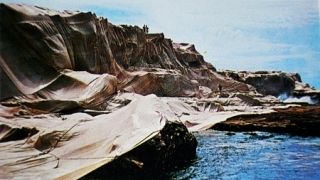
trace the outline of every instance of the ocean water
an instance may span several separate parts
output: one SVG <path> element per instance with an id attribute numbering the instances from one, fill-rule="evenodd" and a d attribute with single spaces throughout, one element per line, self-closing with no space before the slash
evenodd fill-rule
<path id="1" fill-rule="evenodd" d="M 209 131 L 194 133 L 198 140 L 197 158 L 192 162 L 190 166 L 184 168 L 170 173 L 171 179 L 260 179 L 311 179 L 320 180 L 320 137 L 301 137 L 275 134 L 262 132 L 244 133 L 231 133 L 227 132 L 210 130 Z"/>

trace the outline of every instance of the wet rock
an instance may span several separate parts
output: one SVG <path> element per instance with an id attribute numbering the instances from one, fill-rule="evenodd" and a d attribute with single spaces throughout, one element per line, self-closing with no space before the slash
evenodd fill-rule
<path id="1" fill-rule="evenodd" d="M 218 123 L 213 126 L 213 129 L 217 130 L 232 131 L 263 131 L 279 133 L 288 133 L 293 135 L 310 136 L 320 136 L 320 130 L 319 132 L 320 122 L 320 106 L 303 106 L 299 107 L 291 107 L 284 109 L 275 109 L 275 112 L 268 113 L 264 114 L 258 114 L 240 115 L 230 118 L 223 122 Z"/>
<path id="2" fill-rule="evenodd" d="M 98 169 L 84 177 L 83 179 L 137 179 L 135 178 L 144 179 L 159 179 L 163 178 L 165 172 L 186 164 L 196 157 L 196 152 L 197 142 L 195 138 L 187 129 L 183 124 L 176 122 L 168 122 L 159 134 L 145 143 L 120 157 L 108 164 Z"/>
<path id="3" fill-rule="evenodd" d="M 226 135 L 231 136 L 236 135 L 236 133 L 232 132 L 227 132 Z"/>
<path id="4" fill-rule="evenodd" d="M 302 89 L 304 90 L 295 90 L 292 95 L 292 96 L 297 98 L 300 99 L 298 98 L 309 97 L 311 101 L 312 102 L 307 102 L 313 104 L 318 104 L 319 106 L 320 102 L 320 92 L 319 90 L 307 89 L 309 90 Z"/>

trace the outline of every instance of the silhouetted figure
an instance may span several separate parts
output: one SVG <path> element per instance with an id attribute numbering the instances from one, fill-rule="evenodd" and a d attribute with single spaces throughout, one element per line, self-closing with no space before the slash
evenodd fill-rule
<path id="1" fill-rule="evenodd" d="M 218 85 L 219 92 L 221 95 L 222 89 L 222 87 L 219 83 Z"/>
<path id="2" fill-rule="evenodd" d="M 144 33 L 148 33 L 149 29 L 147 25 L 143 25 L 143 29 Z"/>
<path id="3" fill-rule="evenodd" d="M 143 25 L 143 32 L 146 33 L 146 25 Z"/>

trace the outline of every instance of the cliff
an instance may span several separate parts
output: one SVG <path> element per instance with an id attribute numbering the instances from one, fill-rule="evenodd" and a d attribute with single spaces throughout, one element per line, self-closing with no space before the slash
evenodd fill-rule
<path id="1" fill-rule="evenodd" d="M 291 96 L 292 97 L 300 98 L 305 97 L 310 97 L 314 103 L 320 103 L 320 91 L 312 87 L 308 84 L 302 82 L 300 75 L 297 73 L 287 73 L 279 71 L 255 71 L 257 72 L 241 71 L 239 72 L 227 70 L 228 71 L 223 71 L 219 72 L 221 75 L 226 76 L 240 82 L 242 82 L 252 86 L 256 89 L 256 91 L 264 95 L 270 95 L 286 99 Z"/>
<path id="2" fill-rule="evenodd" d="M 78 93 L 83 94 L 82 90 L 98 79 L 99 74 L 108 74 L 108 78 L 99 77 L 101 82 L 114 87 L 103 95 L 108 96 L 118 90 L 122 90 L 146 95 L 152 93 L 162 96 L 195 96 L 199 91 L 199 86 L 206 86 L 216 91 L 219 83 L 228 91 L 241 91 L 248 92 L 249 88 L 246 84 L 226 78 L 215 72 L 215 68 L 210 64 L 204 61 L 203 56 L 198 53 L 193 45 L 184 43 L 174 43 L 169 39 L 165 38 L 163 34 L 147 34 L 140 28 L 136 26 L 117 26 L 110 23 L 107 19 L 101 18 L 90 12 L 60 12 L 43 8 L 24 5 L 12 5 L 0 4 L 1 19 L 0 23 L 2 36 L 1 41 L 1 89 L 0 98 L 4 99 L 20 95 L 20 101 L 59 100 L 74 101 L 74 95 Z M 88 81 L 82 82 L 85 75 Z M 83 97 L 81 105 L 86 103 Z M 83 77 L 82 71 L 87 72 Z M 68 94 L 69 90 L 74 92 Z M 108 82 L 112 79 L 112 83 Z"/>

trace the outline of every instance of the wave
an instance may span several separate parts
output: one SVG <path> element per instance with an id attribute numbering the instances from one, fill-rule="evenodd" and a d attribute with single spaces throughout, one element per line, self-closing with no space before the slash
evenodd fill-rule
<path id="1" fill-rule="evenodd" d="M 304 96 L 300 97 L 290 96 L 286 93 L 285 93 L 278 95 L 278 99 L 282 102 L 287 103 L 304 103 L 313 104 L 317 104 L 318 102 L 314 100 L 309 96 Z"/>

